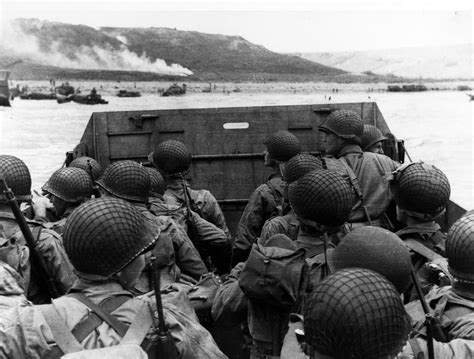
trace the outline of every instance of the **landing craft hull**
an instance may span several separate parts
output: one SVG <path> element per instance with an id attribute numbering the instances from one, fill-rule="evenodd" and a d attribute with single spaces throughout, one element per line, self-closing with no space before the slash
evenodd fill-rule
<path id="1" fill-rule="evenodd" d="M 365 124 L 375 125 L 385 134 L 391 132 L 375 102 L 353 103 L 249 107 L 186 109 L 93 113 L 80 141 L 74 150 L 73 157 L 88 155 L 96 159 L 104 168 L 115 161 L 128 159 L 147 163 L 149 154 L 157 143 L 170 139 L 178 140 L 187 144 L 193 154 L 193 162 L 190 175 L 192 187 L 211 189 L 223 209 L 230 230 L 234 234 L 242 212 L 250 195 L 256 187 L 265 182 L 270 172 L 263 164 L 264 139 L 270 134 L 279 130 L 287 130 L 295 134 L 301 141 L 303 152 L 322 153 L 322 137 L 317 128 L 333 109 L 344 109 L 358 112 Z M 444 217 L 440 219 L 440 223 L 445 230 L 466 211 L 451 201 Z M 395 160 L 404 162 L 403 142 L 392 137 L 386 144 L 385 153 Z"/>
<path id="2" fill-rule="evenodd" d="M 0 70 L 0 106 L 4 106 L 9 107 L 10 105 L 10 97 L 8 81 L 9 73 L 8 71 Z"/>

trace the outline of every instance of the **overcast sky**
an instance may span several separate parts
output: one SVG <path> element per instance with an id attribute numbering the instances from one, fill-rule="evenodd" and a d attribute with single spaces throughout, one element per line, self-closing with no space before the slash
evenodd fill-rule
<path id="1" fill-rule="evenodd" d="M 181 30 L 230 35 L 238 35 L 253 43 L 258 44 L 277 52 L 312 52 L 381 49 L 433 45 L 460 44 L 473 43 L 472 7 L 471 1 L 458 0 L 442 1 L 415 0 L 344 2 L 336 0 L 330 1 L 274 1 L 270 3 L 262 0 L 255 0 L 250 3 L 225 1 L 213 2 L 175 0 L 171 2 L 155 1 L 140 2 L 100 0 L 83 0 L 79 2 L 63 0 L 44 1 L 0 0 L 1 21 L 21 17 L 88 25 L 95 27 L 108 26 L 131 27 L 169 27 Z"/>

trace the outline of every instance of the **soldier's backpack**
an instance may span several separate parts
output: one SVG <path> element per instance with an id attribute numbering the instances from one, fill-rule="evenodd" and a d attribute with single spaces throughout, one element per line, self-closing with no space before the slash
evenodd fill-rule
<path id="1" fill-rule="evenodd" d="M 247 261 L 242 271 L 239 281 L 239 285 L 242 290 L 249 299 L 253 300 L 276 307 L 289 309 L 295 305 L 304 293 L 306 273 L 308 269 L 305 260 L 306 251 L 301 248 L 295 250 L 277 247 L 265 246 L 258 243 L 253 245 Z"/>

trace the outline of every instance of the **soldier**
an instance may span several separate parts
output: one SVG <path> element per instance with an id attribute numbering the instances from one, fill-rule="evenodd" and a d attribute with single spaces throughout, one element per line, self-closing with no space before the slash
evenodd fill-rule
<path id="1" fill-rule="evenodd" d="M 100 178 L 101 177 L 103 172 L 102 168 L 98 162 L 94 159 L 90 157 L 84 156 L 76 158 L 69 164 L 68 168 L 69 167 L 79 168 L 84 170 L 96 180 Z"/>
<path id="2" fill-rule="evenodd" d="M 288 131 L 278 131 L 266 139 L 264 143 L 265 147 L 264 156 L 264 166 L 270 167 L 273 171 L 266 182 L 258 187 L 252 194 L 243 212 L 237 228 L 236 236 L 233 247 L 233 257 L 232 264 L 233 266 L 239 262 L 245 261 L 249 254 L 252 245 L 260 235 L 263 226 L 266 220 L 281 213 L 284 182 L 280 170 L 280 164 L 284 163 L 297 154 L 301 152 L 301 144 L 297 137 Z"/>
<path id="3" fill-rule="evenodd" d="M 140 297 L 133 297 L 130 291 L 145 266 L 144 253 L 152 249 L 158 239 L 150 230 L 140 212 L 133 206 L 122 200 L 113 198 L 100 198 L 85 203 L 76 209 L 68 218 L 64 234 L 64 244 L 68 255 L 79 277 L 69 294 L 55 300 L 53 304 L 18 308 L 14 308 L 5 313 L 0 322 L 0 351 L 6 358 L 36 358 L 41 357 L 58 358 L 63 354 L 76 350 L 100 348 L 118 345 L 131 323 L 143 323 L 147 340 L 153 344 L 157 341 L 157 320 L 151 316 L 157 310 L 155 298 L 148 295 Z M 177 358 L 224 358 L 209 333 L 198 322 L 196 317 L 185 298 L 177 292 L 172 291 L 167 294 L 162 294 L 165 318 L 172 340 L 175 343 Z M 70 337 L 72 332 L 76 339 L 65 343 L 66 333 Z"/>
<path id="4" fill-rule="evenodd" d="M 352 189 L 348 183 L 339 173 L 329 170 L 316 170 L 307 174 L 289 186 L 289 201 L 296 214 L 300 224 L 300 228 L 296 242 L 298 247 L 306 249 L 308 259 L 323 253 L 330 247 L 335 247 L 335 245 L 330 239 L 332 234 L 340 232 L 351 211 L 353 203 Z"/>
<path id="5" fill-rule="evenodd" d="M 156 168 L 149 167 L 145 167 L 150 176 L 151 184 L 151 189 L 148 207 L 153 214 L 159 217 L 166 217 L 162 220 L 171 220 L 176 226 L 182 230 L 183 237 L 188 243 L 186 247 L 194 246 L 187 234 L 187 226 L 186 221 L 188 209 L 184 206 L 174 203 L 166 203 L 164 199 L 164 194 L 166 189 L 166 185 L 164 179 L 160 173 Z M 196 245 L 223 247 L 228 246 L 228 240 L 224 231 L 201 217 L 195 212 L 191 210 L 190 215 L 193 221 L 196 236 L 200 239 Z M 214 256 L 214 264 L 218 273 L 223 274 L 228 272 L 229 258 L 222 256 Z M 177 248 L 177 243 L 175 243 L 175 252 L 179 252 L 181 248 Z"/>
<path id="6" fill-rule="evenodd" d="M 13 239 L 6 239 L 4 233 L 0 232 L 0 313 L 12 307 L 30 305 L 25 296 L 25 289 L 28 288 L 30 273 L 29 250 L 26 245 L 22 245 Z"/>
<path id="7" fill-rule="evenodd" d="M 383 142 L 387 139 L 378 128 L 372 125 L 364 125 L 363 135 L 361 137 L 361 147 L 363 151 L 367 152 L 371 152 L 380 154 L 384 154 L 383 146 Z"/>
<path id="8" fill-rule="evenodd" d="M 327 277 L 313 291 L 309 296 L 308 303 L 304 312 L 304 348 L 309 358 L 396 358 L 406 344 L 410 330 L 410 320 L 405 311 L 399 295 L 394 286 L 384 277 L 377 273 L 367 269 L 353 268 L 340 271 Z M 297 342 L 290 343 L 286 341 L 284 349 L 281 354 L 281 359 L 298 358 L 305 357 Z M 292 326 L 290 330 L 294 330 L 296 326 Z M 301 325 L 298 329 L 302 332 Z"/>
<path id="9" fill-rule="evenodd" d="M 64 250 L 63 244 L 60 236 L 55 232 L 45 228 L 38 222 L 28 220 L 27 222 L 30 229 L 36 242 L 35 248 L 30 248 L 30 251 L 35 250 L 44 260 L 45 267 L 44 269 L 48 278 L 42 278 L 40 275 L 39 263 L 35 261 L 31 265 L 31 277 L 27 288 L 25 289 L 27 298 L 35 304 L 47 303 L 51 301 L 51 293 L 49 293 L 43 281 L 51 279 L 54 286 L 59 295 L 65 294 L 72 285 L 76 278 L 69 260 Z M 20 159 L 16 157 L 8 155 L 0 155 L 0 173 L 2 173 L 8 185 L 12 190 L 18 202 L 27 202 L 31 200 L 31 180 L 30 173 L 25 163 Z M 4 234 L 4 238 L 10 241 L 14 241 L 21 245 L 26 245 L 26 241 L 8 204 L 4 191 L 3 185 L 0 185 L 0 226 Z"/>
<path id="10" fill-rule="evenodd" d="M 272 217 L 265 222 L 260 235 L 260 240 L 265 241 L 274 235 L 279 233 L 287 235 L 291 239 L 296 240 L 299 229 L 299 223 L 293 210 L 289 204 L 288 195 L 288 186 L 295 181 L 304 175 L 314 170 L 323 169 L 324 167 L 322 159 L 307 153 L 301 153 L 294 156 L 285 164 L 281 166 L 282 172 L 282 177 L 284 181 L 283 194 L 283 201 L 287 213 L 279 216 Z"/>
<path id="11" fill-rule="evenodd" d="M 434 283 L 429 271 L 424 264 L 444 256 L 445 236 L 440 230 L 440 226 L 433 220 L 444 212 L 450 196 L 450 184 L 444 173 L 434 166 L 421 162 L 417 162 L 402 166 L 394 172 L 390 184 L 397 206 L 397 219 L 406 226 L 395 233 L 403 240 L 410 250 L 414 269 L 420 279 L 423 290 L 426 294 Z M 418 297 L 415 289 L 411 287 L 406 294 L 406 303 Z"/>
<path id="12" fill-rule="evenodd" d="M 187 275 L 197 280 L 208 271 L 192 244 L 169 218 L 155 216 L 146 207 L 150 190 L 150 177 L 146 169 L 135 161 L 128 160 L 112 163 L 105 171 L 101 179 L 97 182 L 105 195 L 117 197 L 132 203 L 144 217 L 147 224 L 158 239 L 154 252 L 162 264 L 166 264 L 162 271 L 162 283 L 174 282 L 180 279 L 180 270 Z M 151 288 L 149 281 L 149 264 L 137 285 L 137 291 L 143 293 L 148 292 Z"/>
<path id="13" fill-rule="evenodd" d="M 460 218 L 450 229 L 447 235 L 446 246 L 446 253 L 449 265 L 449 271 L 453 277 L 452 286 L 434 287 L 425 297 L 428 306 L 433 311 L 432 315 L 439 320 L 447 341 L 455 339 L 465 339 L 474 340 L 474 212 Z M 413 319 L 413 325 L 419 336 L 424 337 L 426 333 L 422 329 L 425 315 L 419 301 L 415 301 L 406 305 L 407 311 Z"/>
<path id="14" fill-rule="evenodd" d="M 43 185 L 42 190 L 46 193 L 52 204 L 54 209 L 55 215 L 59 220 L 54 222 L 50 222 L 46 219 L 37 217 L 38 213 L 43 212 L 38 210 L 38 206 L 34 206 L 35 212 L 35 219 L 44 223 L 45 226 L 55 231 L 59 234 L 63 233 L 65 223 L 68 215 L 78 206 L 83 202 L 91 197 L 92 193 L 93 184 L 91 179 L 87 172 L 79 168 L 65 167 L 54 172 L 46 183 Z"/>
<path id="15" fill-rule="evenodd" d="M 196 246 L 206 263 L 209 263 L 207 258 L 211 258 L 213 265 L 219 266 L 218 271 L 222 273 L 229 271 L 229 265 L 231 254 L 231 238 L 229 230 L 227 227 L 224 215 L 217 201 L 210 191 L 203 189 L 199 190 L 195 190 L 190 187 L 185 178 L 190 169 L 192 156 L 186 145 L 181 142 L 173 140 L 168 140 L 160 143 L 156 146 L 153 152 L 153 164 L 162 174 L 166 183 L 166 189 L 164 197 L 167 204 L 173 204 L 186 207 L 186 209 L 195 212 L 204 219 L 213 224 L 225 232 L 227 239 L 225 242 L 219 239 L 202 243 L 203 239 L 197 235 L 192 227 L 194 221 L 189 221 L 186 225 L 186 229 L 190 237 L 197 237 L 191 239 Z M 209 270 L 212 266 L 208 265 Z"/>
<path id="16" fill-rule="evenodd" d="M 360 138 L 363 134 L 363 124 L 359 116 L 356 112 L 344 110 L 336 110 L 329 115 L 319 128 L 324 134 L 324 141 L 326 149 L 326 153 L 339 159 L 345 168 L 346 175 L 349 179 L 354 189 L 356 202 L 349 219 L 352 228 L 359 226 L 370 225 L 381 226 L 381 219 L 390 204 L 392 197 L 386 177 L 400 165 L 386 156 L 375 153 L 362 151 Z"/>

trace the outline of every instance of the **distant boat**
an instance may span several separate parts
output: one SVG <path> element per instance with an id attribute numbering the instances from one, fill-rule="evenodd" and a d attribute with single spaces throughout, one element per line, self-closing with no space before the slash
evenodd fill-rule
<path id="1" fill-rule="evenodd" d="M 19 97 L 24 100 L 53 100 L 57 99 L 57 97 L 56 93 L 44 93 L 36 92 L 32 92 L 30 93 L 21 93 L 20 92 Z"/>
<path id="2" fill-rule="evenodd" d="M 175 96 L 184 95 L 186 92 L 186 84 L 183 84 L 182 87 L 178 85 L 175 83 L 163 92 L 162 96 Z"/>
<path id="3" fill-rule="evenodd" d="M 402 85 L 401 87 L 397 85 L 390 85 L 387 87 L 387 91 L 390 92 L 419 92 L 426 91 L 429 89 L 425 86 L 420 84 L 416 85 L 410 84 L 412 85 Z"/>
<path id="4" fill-rule="evenodd" d="M 58 95 L 57 100 L 57 102 L 61 104 L 69 102 L 74 102 L 82 104 L 92 105 L 99 104 L 108 104 L 108 101 L 105 100 L 101 98 L 101 95 L 96 94 L 94 95 L 90 94 L 86 95 L 80 94 L 72 94 L 74 95 L 64 96 Z"/>
<path id="5" fill-rule="evenodd" d="M 11 106 L 10 103 L 10 95 L 9 91 L 8 80 L 10 73 L 9 71 L 5 70 L 0 70 L 0 106 Z"/>
<path id="6" fill-rule="evenodd" d="M 136 91 L 119 90 L 119 92 L 117 94 L 118 97 L 139 97 L 141 96 L 140 92 Z"/>

